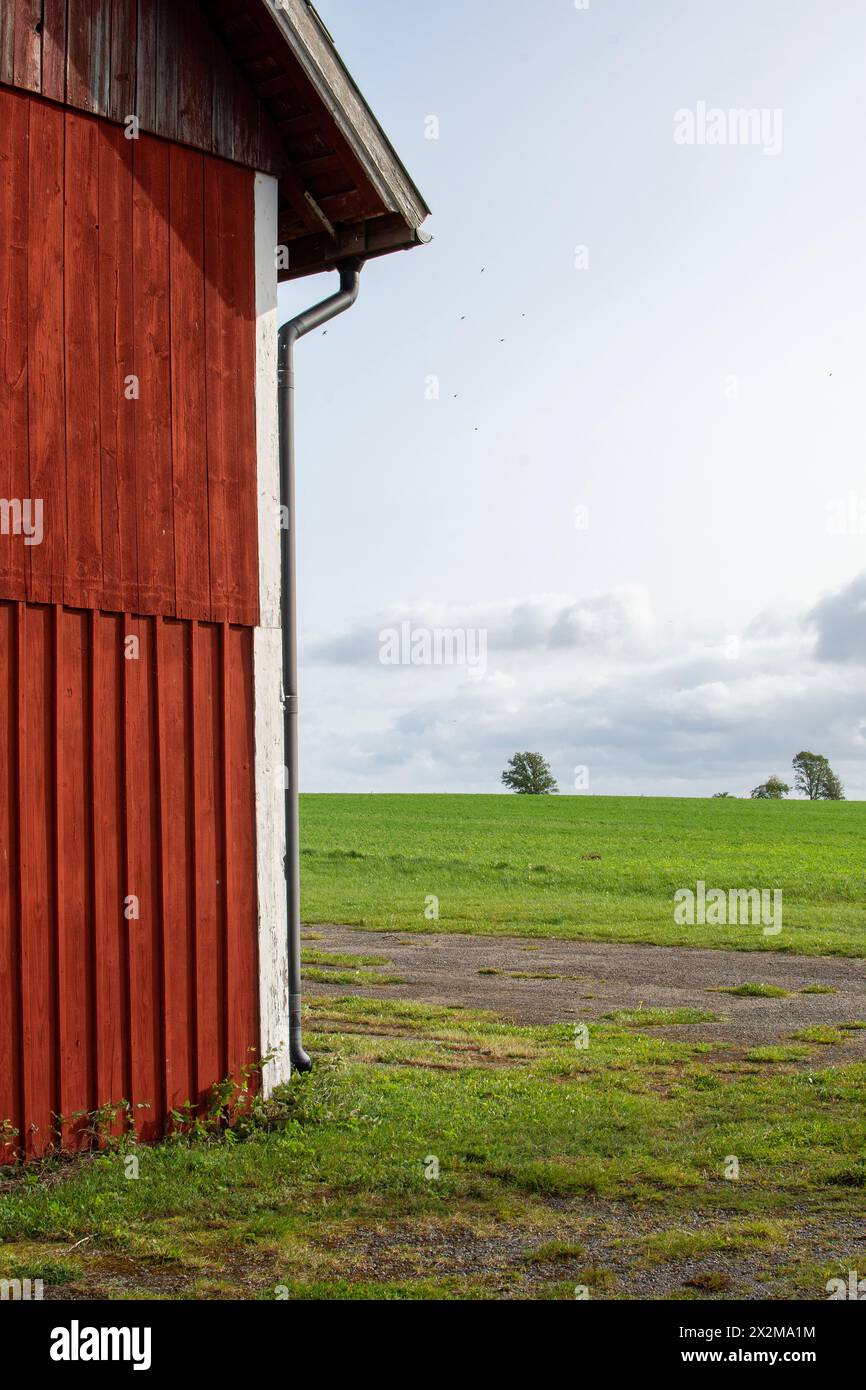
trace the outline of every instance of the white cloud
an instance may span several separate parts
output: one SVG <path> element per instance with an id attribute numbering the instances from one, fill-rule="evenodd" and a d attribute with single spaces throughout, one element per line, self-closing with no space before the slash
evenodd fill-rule
<path id="1" fill-rule="evenodd" d="M 795 752 L 804 745 L 827 753 L 852 796 L 866 796 L 862 759 L 866 740 L 866 693 L 861 666 L 866 625 L 866 573 L 803 611 L 760 613 L 733 644 L 725 632 L 688 630 L 654 620 L 648 595 L 636 589 L 583 598 L 555 595 L 455 609 L 426 603 L 405 610 L 417 625 L 488 627 L 491 667 L 481 680 L 468 680 L 465 670 L 424 667 L 382 667 L 378 661 L 378 630 L 396 621 L 394 609 L 332 641 L 311 645 L 304 673 L 304 785 L 311 790 L 500 791 L 499 774 L 508 756 L 519 748 L 537 749 L 550 758 L 563 791 L 571 791 L 575 766 L 589 766 L 592 792 L 697 795 L 725 789 L 742 795 L 773 772 L 784 775 Z M 334 663 L 352 667 L 350 693 L 344 676 L 335 676 Z"/>
<path id="2" fill-rule="evenodd" d="M 396 605 L 330 640 L 314 643 L 311 650 L 312 659 L 343 665 L 378 664 L 381 631 L 398 628 L 408 620 L 413 628 L 487 632 L 491 660 L 499 654 L 551 650 L 583 650 L 612 653 L 622 652 L 645 646 L 652 636 L 654 626 L 649 597 L 643 589 L 632 587 L 579 599 L 562 595 L 544 594 L 526 599 L 462 606 L 449 606 L 425 602 Z"/>

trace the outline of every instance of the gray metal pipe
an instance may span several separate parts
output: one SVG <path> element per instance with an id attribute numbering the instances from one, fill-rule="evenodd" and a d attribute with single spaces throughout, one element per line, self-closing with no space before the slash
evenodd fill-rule
<path id="1" fill-rule="evenodd" d="M 286 521 L 281 531 L 281 599 L 283 687 L 284 756 L 287 777 L 285 804 L 287 838 L 285 868 L 287 888 L 287 909 L 290 1031 L 289 1044 L 291 1068 L 308 1072 L 313 1064 L 303 1046 L 301 1020 L 300 865 L 298 784 L 299 778 L 298 737 L 299 712 L 298 685 L 296 576 L 295 443 L 294 418 L 294 344 L 303 336 L 350 308 L 358 297 L 362 262 L 353 260 L 340 268 L 340 291 L 295 317 L 279 329 L 278 347 L 279 458 L 281 504 Z"/>

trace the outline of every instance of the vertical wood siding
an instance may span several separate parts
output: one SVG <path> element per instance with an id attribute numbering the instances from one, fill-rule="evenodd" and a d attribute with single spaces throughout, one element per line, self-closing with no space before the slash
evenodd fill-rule
<path id="1" fill-rule="evenodd" d="M 0 797 L 0 1121 L 12 1122 L 29 1154 L 39 1154 L 52 1139 L 58 1115 L 66 1148 L 85 1142 L 76 1114 L 124 1098 L 137 1107 L 137 1128 L 144 1139 L 161 1135 L 168 1110 L 200 1099 L 214 1081 L 239 1072 L 258 1049 L 252 630 L 238 626 L 111 614 L 62 606 L 0 602 L 0 746 L 4 751 Z M 140 915 L 127 921 L 124 904 L 134 895 Z M 125 657 L 129 637 L 138 638 L 138 659 Z M 12 1154 L 0 1144 L 0 1162 Z"/>
<path id="2" fill-rule="evenodd" d="M 144 131 L 268 172 L 275 172 L 285 162 L 276 128 L 211 22 L 211 0 L 0 0 L 0 81 L 118 123 L 137 115 Z"/>
<path id="3" fill-rule="evenodd" d="M 254 175 L 247 169 L 146 136 L 128 141 L 119 128 L 20 92 L 0 88 L 0 474 L 0 498 L 41 500 L 44 520 L 43 544 L 25 547 L 20 536 L 0 534 L 0 598 L 255 625 L 259 617 L 255 401 Z M 137 377 L 137 397 L 129 398 L 127 383 Z"/>
<path id="4" fill-rule="evenodd" d="M 254 176 L 248 169 L 147 136 L 129 142 L 119 127 L 0 86 L 0 499 L 42 500 L 45 536 L 38 546 L 0 528 L 0 1125 L 9 1120 L 27 1153 L 38 1154 L 58 1137 L 71 1149 L 86 1142 L 76 1115 L 122 1099 L 132 1102 L 142 1138 L 161 1135 L 167 1113 L 246 1065 L 259 1042 L 253 679 L 253 629 L 259 618 L 257 483 Z M 33 47 L 0 21 L 0 62 L 10 50 L 17 74 L 33 72 Z M 73 43 L 85 6 L 60 4 Z M 42 43 L 42 74 L 58 58 Z M 13 1155 L 0 1128 L 0 1162 Z M 134 375 L 137 398 L 124 389 Z M 124 915 L 134 897 L 139 915 Z"/>

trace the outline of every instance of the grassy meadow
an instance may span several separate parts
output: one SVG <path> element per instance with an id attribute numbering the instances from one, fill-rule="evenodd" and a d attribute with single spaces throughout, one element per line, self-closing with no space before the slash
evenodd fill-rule
<path id="1" fill-rule="evenodd" d="M 307 923 L 337 922 L 382 930 L 499 933 L 817 954 L 866 955 L 866 803 L 593 797 L 306 795 L 301 806 L 303 914 Z M 751 926 L 678 926 L 673 921 L 674 892 L 702 880 L 709 887 L 782 889 L 783 931 L 772 937 Z M 439 898 L 439 920 L 424 917 L 428 894 Z"/>
<path id="2" fill-rule="evenodd" d="M 594 1020 L 580 1043 L 571 1024 L 528 1026 L 455 1004 L 447 1007 L 387 995 L 394 981 L 358 933 L 356 950 L 327 950 L 313 924 L 330 922 L 405 932 L 500 933 L 866 956 L 866 808 L 860 804 L 596 798 L 305 796 L 302 803 L 305 975 L 336 987 L 335 995 L 306 998 L 304 1028 L 315 1069 L 248 1113 L 188 1128 L 145 1150 L 128 1138 L 91 1154 L 0 1172 L 0 1278 L 42 1278 L 48 1296 L 122 1299 L 648 1299 L 826 1298 L 826 1284 L 866 1261 L 866 1062 L 837 1061 L 850 1030 L 866 1028 L 866 1016 L 804 1031 L 761 1047 L 689 1037 L 688 1025 L 716 1016 L 722 994 L 708 996 L 707 1010 L 621 1009 Z M 710 887 L 783 889 L 782 935 L 766 938 L 757 927 L 676 927 L 673 892 L 700 879 Z M 785 991 L 758 983 L 731 987 L 776 1007 Z M 439 898 L 439 920 L 424 917 L 430 895 Z M 362 991 L 342 998 L 344 983 Z"/>
<path id="3" fill-rule="evenodd" d="M 592 1298 L 824 1298 L 826 1281 L 862 1266 L 866 1136 L 866 1064 L 826 1068 L 826 1047 L 780 1049 L 776 1057 L 742 1057 L 723 1045 L 689 1042 L 663 1028 L 651 1036 L 611 1021 L 591 1026 L 588 1048 L 577 1050 L 570 1026 L 519 1027 L 470 1010 L 361 998 L 311 1000 L 306 1025 L 315 1071 L 295 1081 L 261 1127 L 137 1150 L 139 1177 L 128 1176 L 130 1150 L 105 1153 L 0 1183 L 0 1277 L 44 1278 L 50 1296 L 125 1299 L 573 1299 L 581 1288 Z M 731 1181 L 729 1155 L 737 1155 L 739 1175 Z"/>

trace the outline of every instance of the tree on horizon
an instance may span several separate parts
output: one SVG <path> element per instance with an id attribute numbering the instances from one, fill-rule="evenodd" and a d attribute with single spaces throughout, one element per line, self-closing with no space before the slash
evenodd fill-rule
<path id="1" fill-rule="evenodd" d="M 779 777 L 772 775 L 766 781 L 753 789 L 750 794 L 752 799 L 782 799 L 790 793 L 790 785 L 783 783 Z"/>
<path id="2" fill-rule="evenodd" d="M 795 773 L 795 789 L 812 800 L 845 800 L 844 787 L 825 756 L 806 751 L 802 751 L 795 756 L 792 763 Z"/>
<path id="3" fill-rule="evenodd" d="M 522 795 L 544 795 L 558 792 L 558 787 L 547 760 L 539 753 L 525 752 L 514 754 L 501 776 L 502 783 L 511 790 Z"/>

